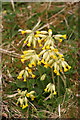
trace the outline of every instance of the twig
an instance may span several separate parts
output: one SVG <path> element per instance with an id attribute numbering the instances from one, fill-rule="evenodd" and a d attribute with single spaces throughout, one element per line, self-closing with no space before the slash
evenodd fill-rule
<path id="1" fill-rule="evenodd" d="M 37 30 L 41 30 L 46 27 L 52 24 L 53 24 L 54 21 L 51 22 L 46 24 Z"/>
<path id="2" fill-rule="evenodd" d="M 7 54 L 9 54 L 11 56 L 20 58 L 21 55 L 16 53 L 14 52 L 16 51 L 10 51 L 0 48 L 0 53 Z"/>
<path id="3" fill-rule="evenodd" d="M 57 13 L 48 19 L 48 20 L 56 17 L 66 9 L 66 7 L 62 9 Z"/>
<path id="4" fill-rule="evenodd" d="M 37 24 L 36 24 L 32 30 L 34 31 L 34 30 L 38 28 L 41 21 L 40 19 L 39 19 Z"/>
<path id="5" fill-rule="evenodd" d="M 14 2 L 15 1 L 11 0 L 11 4 L 12 4 L 13 11 L 15 11 Z"/>
<path id="6" fill-rule="evenodd" d="M 69 28 L 68 22 L 65 16 L 64 17 L 64 18 L 67 28 Z"/>
<path id="7" fill-rule="evenodd" d="M 18 47 L 24 39 L 25 38 L 21 39 L 17 45 Z"/>
<path id="8" fill-rule="evenodd" d="M 29 102 L 35 110 L 37 113 L 37 110 L 35 106 L 34 107 L 34 103 L 33 105 L 29 100 Z"/>
<path id="9" fill-rule="evenodd" d="M 7 95 L 8 98 L 11 98 L 16 96 L 17 95 L 19 94 L 17 93 L 11 95 Z"/>
<path id="10" fill-rule="evenodd" d="M 50 18 L 49 19 L 55 18 L 56 17 L 62 12 L 66 9 L 66 7 L 64 8 L 54 15 Z M 37 30 L 41 30 L 46 27 L 54 23 L 54 21 L 51 22 L 46 24 Z"/>
<path id="11" fill-rule="evenodd" d="M 44 99 L 44 101 L 48 100 L 50 97 L 50 95 Z"/>
<path id="12" fill-rule="evenodd" d="M 60 119 L 61 115 L 60 104 L 58 106 L 59 117 Z"/>
<path id="13" fill-rule="evenodd" d="M 58 96 L 60 96 L 60 80 L 58 75 Z M 59 117 L 60 119 L 61 115 L 60 105 L 59 103 L 58 108 Z"/>

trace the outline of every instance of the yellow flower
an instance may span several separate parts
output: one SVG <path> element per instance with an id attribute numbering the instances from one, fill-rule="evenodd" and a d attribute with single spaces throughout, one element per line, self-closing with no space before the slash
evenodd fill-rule
<path id="1" fill-rule="evenodd" d="M 21 34 L 25 34 L 27 32 L 25 31 L 21 31 Z"/>
<path id="2" fill-rule="evenodd" d="M 46 41 L 46 39 L 43 40 Z"/>
<path id="3" fill-rule="evenodd" d="M 54 55 L 53 58 L 56 59 L 58 58 Z"/>
<path id="4" fill-rule="evenodd" d="M 21 59 L 21 62 L 24 63 L 25 59 Z"/>
<path id="5" fill-rule="evenodd" d="M 42 45 L 43 44 L 39 44 L 40 48 Z"/>
<path id="6" fill-rule="evenodd" d="M 64 56 L 61 54 L 59 54 L 59 57 L 62 58 Z"/>
<path id="7" fill-rule="evenodd" d="M 21 55 L 21 58 L 25 58 L 25 55 Z"/>
<path id="8" fill-rule="evenodd" d="M 24 54 L 28 53 L 28 51 L 23 51 L 23 55 Z"/>
<path id="9" fill-rule="evenodd" d="M 35 37 L 39 37 L 39 35 L 37 34 L 35 34 Z"/>
<path id="10" fill-rule="evenodd" d="M 62 39 L 59 39 L 59 42 L 62 42 Z"/>
<path id="11" fill-rule="evenodd" d="M 68 71 L 68 69 L 66 68 L 64 68 L 64 72 Z"/>
<path id="12" fill-rule="evenodd" d="M 36 46 L 33 47 L 36 48 Z"/>
<path id="13" fill-rule="evenodd" d="M 57 58 L 54 54 L 52 57 L 53 59 L 57 59 Z"/>
<path id="14" fill-rule="evenodd" d="M 59 75 L 61 74 L 56 70 L 54 70 L 54 74 L 55 72 L 58 76 Z"/>
<path id="15" fill-rule="evenodd" d="M 44 63 L 45 63 L 44 59 L 42 59 L 41 62 Z"/>
<path id="16" fill-rule="evenodd" d="M 56 95 L 57 94 L 55 90 L 53 94 Z"/>
<path id="17" fill-rule="evenodd" d="M 45 47 L 41 48 L 44 50 L 45 50 Z"/>
<path id="18" fill-rule="evenodd" d="M 54 70 L 54 73 L 57 73 L 57 70 Z"/>
<path id="19" fill-rule="evenodd" d="M 62 35 L 62 36 L 65 40 L 67 37 L 66 35 Z"/>
<path id="20" fill-rule="evenodd" d="M 30 93 L 27 93 L 26 96 L 29 97 L 30 97 Z"/>
<path id="21" fill-rule="evenodd" d="M 50 28 L 48 31 L 49 35 L 52 35 L 52 30 Z"/>
<path id="22" fill-rule="evenodd" d="M 30 69 L 28 69 L 28 72 L 32 72 L 32 70 Z"/>
<path id="23" fill-rule="evenodd" d="M 28 105 L 28 104 L 24 105 L 23 104 L 22 109 L 24 109 L 29 106 Z"/>
<path id="24" fill-rule="evenodd" d="M 44 62 L 44 64 L 48 65 L 47 62 Z"/>
<path id="25" fill-rule="evenodd" d="M 46 92 L 51 92 L 51 94 L 55 92 L 55 85 L 51 83 L 49 83 L 44 90 Z"/>
<path id="26" fill-rule="evenodd" d="M 49 29 L 48 32 L 52 32 L 52 29 Z"/>
<path id="27" fill-rule="evenodd" d="M 62 37 L 65 39 L 68 37 L 65 35 L 58 34 L 54 36 L 55 38 L 55 39 L 59 40 L 61 36 Z"/>
<path id="28" fill-rule="evenodd" d="M 71 66 L 68 66 L 68 69 L 71 69 Z"/>
<path id="29" fill-rule="evenodd" d="M 31 46 L 30 42 L 29 44 L 28 42 L 27 46 Z"/>
<path id="30" fill-rule="evenodd" d="M 38 54 L 38 57 L 40 57 L 40 54 Z"/>
<path id="31" fill-rule="evenodd" d="M 44 67 L 48 68 L 49 65 L 47 64 L 45 64 Z"/>
<path id="32" fill-rule="evenodd" d="M 36 96 L 32 95 L 30 96 L 32 101 L 33 101 L 35 97 Z"/>
<path id="33" fill-rule="evenodd" d="M 45 88 L 44 91 L 47 92 L 47 88 Z"/>
<path id="34" fill-rule="evenodd" d="M 37 35 L 38 34 L 42 33 L 40 31 L 36 31 Z"/>
<path id="35" fill-rule="evenodd" d="M 20 105 L 21 108 L 23 105 Z"/>
<path id="36" fill-rule="evenodd" d="M 33 95 L 35 92 L 36 91 L 32 91 L 28 93 L 27 92 L 26 96 L 31 98 L 31 100 L 34 100 L 35 96 Z"/>
<path id="37" fill-rule="evenodd" d="M 32 78 L 35 78 L 36 77 L 33 73 L 32 76 Z"/>
<path id="38" fill-rule="evenodd" d="M 46 46 L 46 49 L 50 49 L 50 46 Z"/>
<path id="39" fill-rule="evenodd" d="M 25 82 L 28 80 L 24 79 L 24 83 Z"/>
<path id="40" fill-rule="evenodd" d="M 34 66 L 36 66 L 35 62 L 30 63 Z"/>
<path id="41" fill-rule="evenodd" d="M 17 91 L 21 91 L 18 87 Z"/>
<path id="42" fill-rule="evenodd" d="M 60 75 L 60 73 L 58 72 L 55 74 Z"/>
<path id="43" fill-rule="evenodd" d="M 60 72 L 62 72 L 62 69 L 60 69 Z"/>
<path id="44" fill-rule="evenodd" d="M 54 52 L 58 52 L 58 49 L 54 49 L 53 48 Z"/>
<path id="45" fill-rule="evenodd" d="M 38 43 L 41 43 L 41 40 L 39 38 Z"/>
<path id="46" fill-rule="evenodd" d="M 24 44 L 27 42 L 25 39 Z"/>
<path id="47" fill-rule="evenodd" d="M 49 66 L 51 68 L 54 66 Z"/>
<path id="48" fill-rule="evenodd" d="M 17 78 L 17 79 L 21 79 L 22 78 L 22 74 L 20 77 L 20 74 Z"/>
<path id="49" fill-rule="evenodd" d="M 38 61 L 38 65 L 42 64 L 40 63 L 42 62 Z"/>
<path id="50" fill-rule="evenodd" d="M 62 58 L 60 59 L 64 61 L 64 58 Z"/>
<path id="51" fill-rule="evenodd" d="M 32 64 L 28 64 L 29 67 L 32 67 Z"/>

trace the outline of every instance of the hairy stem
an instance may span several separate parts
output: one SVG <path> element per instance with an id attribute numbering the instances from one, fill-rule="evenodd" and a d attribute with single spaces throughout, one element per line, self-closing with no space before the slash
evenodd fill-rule
<path id="1" fill-rule="evenodd" d="M 52 75 L 52 79 L 55 86 L 54 76 L 53 69 L 53 68 L 51 68 Z"/>

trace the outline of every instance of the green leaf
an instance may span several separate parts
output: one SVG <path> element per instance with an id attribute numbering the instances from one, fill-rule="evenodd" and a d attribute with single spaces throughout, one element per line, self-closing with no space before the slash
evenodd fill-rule
<path id="1" fill-rule="evenodd" d="M 16 86 L 20 88 L 27 88 L 27 83 L 20 80 L 16 80 Z"/>

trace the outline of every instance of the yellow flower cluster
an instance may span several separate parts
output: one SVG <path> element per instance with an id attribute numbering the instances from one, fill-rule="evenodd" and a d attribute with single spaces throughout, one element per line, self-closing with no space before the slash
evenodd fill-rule
<path id="1" fill-rule="evenodd" d="M 23 51 L 23 54 L 25 55 L 21 55 L 21 59 L 22 57 L 21 61 L 24 62 L 26 60 L 30 60 L 30 64 L 28 65 L 29 67 L 36 66 L 37 62 L 39 62 L 39 58 L 38 55 L 37 55 L 35 50 L 26 50 L 28 51 Z"/>
<path id="2" fill-rule="evenodd" d="M 23 34 L 27 33 L 31 33 L 29 35 L 24 42 L 25 45 L 26 43 L 28 47 L 33 46 L 33 48 L 37 48 L 36 47 L 38 43 L 39 47 L 43 47 L 42 46 L 44 47 L 41 49 L 46 49 L 44 48 L 49 49 L 50 46 L 54 46 L 54 44 L 55 40 L 59 40 L 59 42 L 62 42 L 62 40 L 67 38 L 66 35 L 60 35 L 62 34 L 54 35 L 52 37 L 52 30 L 50 29 L 47 31 L 37 31 L 35 32 L 31 30 L 24 30 L 26 31 L 21 30 L 22 35 Z"/>
<path id="3" fill-rule="evenodd" d="M 61 72 L 64 70 L 65 73 L 67 71 L 72 67 L 68 65 L 66 61 L 65 62 L 63 58 L 62 58 L 60 59 L 56 62 L 53 63 L 54 68 L 54 72 L 58 75 L 60 75 L 60 71 Z"/>
<path id="4" fill-rule="evenodd" d="M 26 96 L 31 98 L 31 100 L 34 100 L 35 96 L 33 95 L 35 92 L 36 91 L 32 91 L 28 93 L 27 92 Z"/>
<path id="5" fill-rule="evenodd" d="M 27 97 L 22 97 L 24 98 L 19 97 L 17 101 L 17 104 L 20 104 L 20 106 L 22 109 L 26 109 L 24 108 L 28 107 L 28 101 Z"/>
<path id="6" fill-rule="evenodd" d="M 30 77 L 35 78 L 35 76 L 32 72 L 32 69 L 35 69 L 33 68 L 38 66 L 36 65 L 42 65 L 40 64 L 45 65 L 43 66 L 47 68 L 49 67 L 54 69 L 52 69 L 55 74 L 56 72 L 56 75 L 60 75 L 61 72 L 65 72 L 69 70 L 72 67 L 68 65 L 68 64 L 64 59 L 64 57 L 62 53 L 58 50 L 55 44 L 55 41 L 58 40 L 60 42 L 62 42 L 62 40 L 67 38 L 66 35 L 63 35 L 59 34 L 55 35 L 52 34 L 52 30 L 50 29 L 47 31 L 36 31 L 36 29 L 34 30 L 21 30 L 21 34 L 29 33 L 29 34 L 25 41 L 24 40 L 24 44 L 31 48 L 33 48 L 31 51 L 31 49 L 24 51 L 23 50 L 23 55 L 21 55 L 21 62 L 23 63 L 27 60 L 29 62 L 28 67 L 25 68 L 25 70 L 23 70 L 20 72 L 18 77 L 16 78 L 20 79 L 24 78 L 24 81 L 26 81 L 27 77 Z M 20 98 L 19 98 L 17 103 L 19 103 L 22 108 L 23 109 L 27 107 L 28 105 L 28 98 L 31 98 L 31 100 L 34 100 L 35 96 L 33 94 L 36 92 L 32 91 L 28 93 L 27 91 L 20 91 L 19 89 L 18 93 L 20 94 Z M 44 90 L 46 91 L 44 92 L 50 92 L 50 95 L 56 95 L 55 86 L 54 84 L 50 83 L 49 83 Z M 44 80 L 46 78 L 46 74 L 43 74 L 40 79 L 40 80 Z M 34 49 L 35 48 L 37 49 Z M 38 49 L 39 48 L 41 49 Z"/>
<path id="7" fill-rule="evenodd" d="M 52 46 L 49 47 L 51 48 L 43 50 L 37 55 L 35 50 L 31 50 L 23 51 L 23 55 L 21 57 L 22 59 L 21 60 L 22 62 L 26 60 L 30 60 L 30 63 L 27 65 L 30 67 L 38 65 L 36 64 L 40 65 L 42 63 L 45 65 L 43 66 L 47 68 L 50 67 L 50 68 L 54 67 L 54 73 L 57 73 L 55 74 L 60 75 L 60 71 L 61 73 L 64 69 L 64 72 L 68 71 L 71 67 L 71 65 L 70 67 L 64 59 L 64 58 L 63 54 L 59 52 L 57 48 L 55 48 Z M 21 71 L 19 76 L 18 77 L 18 78 L 22 78 L 23 71 Z M 31 73 L 33 72 L 30 71 L 28 72 L 33 75 L 31 76 L 34 78 L 36 76 Z M 27 72 L 24 74 L 29 74 Z"/>
<path id="8" fill-rule="evenodd" d="M 33 70 L 28 67 L 26 67 L 24 71 L 23 69 L 19 74 L 17 78 L 20 79 L 24 78 L 24 82 L 27 81 L 27 77 L 28 77 L 32 76 L 30 77 L 35 78 L 35 76 L 32 72 L 32 71 Z"/>
<path id="9" fill-rule="evenodd" d="M 23 55 L 21 55 L 21 61 L 23 64 L 25 60 L 28 60 L 32 58 L 32 56 L 33 58 L 35 54 L 36 56 L 35 50 L 26 50 L 28 51 L 23 51 Z"/>
<path id="10" fill-rule="evenodd" d="M 47 31 L 38 31 L 34 32 L 32 31 L 29 36 L 28 36 L 24 42 L 25 45 L 26 43 L 28 47 L 33 46 L 33 48 L 36 48 L 36 45 L 39 44 L 39 46 L 42 46 L 41 42 L 48 36 L 44 35 L 47 34 Z M 40 39 L 41 38 L 43 39 Z"/>
<path id="11" fill-rule="evenodd" d="M 52 96 L 52 94 L 55 95 L 57 94 L 55 90 L 55 85 L 51 83 L 49 83 L 44 90 L 46 92 L 50 92 L 51 94 Z"/>
<path id="12" fill-rule="evenodd" d="M 18 103 L 22 109 L 26 109 L 24 108 L 28 107 L 28 98 L 31 98 L 31 100 L 34 100 L 35 96 L 33 95 L 35 92 L 36 91 L 32 91 L 28 93 L 27 90 L 23 91 L 22 92 L 19 88 L 18 91 L 18 95 L 20 95 L 20 96 L 17 101 L 17 105 Z"/>
<path id="13" fill-rule="evenodd" d="M 64 59 L 64 58 L 63 54 L 58 51 L 59 50 L 51 46 L 50 49 L 42 50 L 39 54 L 38 56 L 42 58 L 41 63 L 45 64 L 44 65 L 44 67 L 47 67 L 45 68 L 50 67 L 50 68 L 54 67 L 54 73 L 57 73 L 55 74 L 60 75 L 60 72 L 62 72 L 64 68 L 64 72 L 68 71 L 71 67 L 71 65 L 70 67 Z"/>
<path id="14" fill-rule="evenodd" d="M 60 71 L 61 73 L 64 69 L 64 72 L 68 71 L 71 68 L 64 59 L 63 54 L 59 52 L 57 48 L 56 48 L 54 44 L 55 42 L 55 40 L 59 40 L 61 43 L 62 39 L 66 39 L 67 38 L 66 35 L 56 34 L 58 35 L 52 35 L 52 30 L 50 29 L 47 31 L 35 31 L 35 32 L 31 30 L 22 31 L 21 29 L 21 33 L 23 34 L 28 33 L 30 33 L 29 35 L 24 42 L 25 43 L 27 43 L 27 46 L 31 46 L 32 43 L 33 47 L 34 47 L 38 46 L 36 45 L 38 41 L 38 43 L 39 45 L 44 47 L 42 47 L 43 50 L 37 55 L 35 50 L 31 50 L 23 51 L 23 55 L 21 55 L 21 60 L 24 64 L 25 59 L 26 60 L 30 61 L 28 65 L 31 69 L 32 66 L 40 65 L 42 62 L 44 65 L 44 67 L 48 68 L 48 67 L 52 68 L 53 66 L 54 70 L 53 72 L 57 74 L 58 75 L 60 75 Z M 33 79 L 35 76 L 36 75 L 32 74 L 32 71 L 30 70 L 26 71 L 22 70 L 17 78 L 20 79 L 21 79 L 23 74 L 24 74 L 24 81 L 26 81 L 26 76 L 28 77 L 29 74 L 31 74 Z"/>

